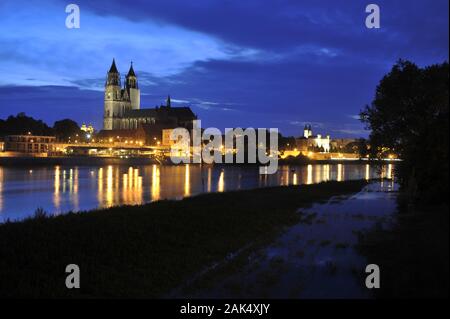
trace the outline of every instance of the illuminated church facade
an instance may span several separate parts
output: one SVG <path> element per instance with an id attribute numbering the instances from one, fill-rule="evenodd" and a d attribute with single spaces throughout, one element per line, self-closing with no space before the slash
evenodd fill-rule
<path id="1" fill-rule="evenodd" d="M 188 128 L 192 126 L 192 121 L 198 118 L 189 107 L 172 107 L 169 95 L 165 104 L 158 107 L 146 109 L 141 109 L 140 100 L 140 91 L 138 83 L 138 79 L 131 62 L 130 68 L 125 78 L 124 84 L 122 87 L 120 74 L 113 59 L 112 64 L 107 74 L 104 96 L 104 108 L 103 131 L 122 130 L 135 130 L 142 128 L 164 129 L 167 128 L 184 127 Z"/>

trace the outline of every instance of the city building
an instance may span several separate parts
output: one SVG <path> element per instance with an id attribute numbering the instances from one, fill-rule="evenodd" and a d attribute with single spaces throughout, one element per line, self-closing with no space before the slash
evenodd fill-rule
<path id="1" fill-rule="evenodd" d="M 152 131 L 159 131 L 159 139 L 161 139 L 162 129 L 169 129 L 179 127 L 192 128 L 192 121 L 198 118 L 189 107 L 172 107 L 170 96 L 166 99 L 166 104 L 159 107 L 145 109 L 141 109 L 140 100 L 140 91 L 137 77 L 132 64 L 125 78 L 124 86 L 121 85 L 121 77 L 118 71 L 114 59 L 108 72 L 105 86 L 104 105 L 104 114 L 103 131 L 120 130 L 136 130 L 140 127 L 148 127 Z"/>
<path id="2" fill-rule="evenodd" d="M 87 125 L 83 123 L 80 129 L 82 131 L 92 135 L 95 131 L 94 127 L 91 124 Z"/>
<path id="3" fill-rule="evenodd" d="M 165 146 L 171 146 L 175 144 L 176 142 L 170 138 L 173 131 L 173 129 L 164 129 L 162 132 L 162 145 Z"/>
<path id="4" fill-rule="evenodd" d="M 36 136 L 29 134 L 25 135 L 10 135 L 4 137 L 4 152 L 13 152 L 31 154 L 46 154 L 50 153 L 54 151 L 54 145 L 56 141 L 56 137 L 52 136 Z"/>
<path id="5" fill-rule="evenodd" d="M 311 125 L 305 125 L 302 137 L 296 139 L 296 146 L 299 152 L 305 153 L 311 151 L 327 153 L 330 152 L 331 143 L 330 135 L 322 136 L 321 134 L 313 135 Z"/>
<path id="6" fill-rule="evenodd" d="M 135 144 L 146 145 L 152 143 L 151 134 L 147 133 L 144 127 L 139 127 L 139 128 L 131 130 L 130 129 L 126 130 L 103 130 L 99 132 L 96 136 L 96 141 L 100 143 L 110 143 L 108 144 L 114 143 Z"/>
<path id="7" fill-rule="evenodd" d="M 331 150 L 334 152 L 349 153 L 353 152 L 357 152 L 357 139 L 351 138 L 340 138 L 336 139 L 332 139 L 331 144 Z"/>

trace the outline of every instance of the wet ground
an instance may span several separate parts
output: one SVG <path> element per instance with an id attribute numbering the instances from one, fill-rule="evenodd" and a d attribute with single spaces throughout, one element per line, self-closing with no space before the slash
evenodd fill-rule
<path id="1" fill-rule="evenodd" d="M 351 196 L 331 198 L 328 202 L 315 204 L 311 207 L 297 212 L 302 215 L 300 223 L 288 229 L 271 244 L 249 255 L 245 267 L 239 267 L 215 280 L 209 280 L 209 285 L 203 285 L 201 289 L 188 289 L 183 293 L 175 293 L 184 297 L 209 298 L 369 298 L 373 295 L 365 286 L 365 266 L 371 263 L 358 253 L 355 247 L 358 241 L 358 233 L 376 227 L 391 227 L 396 209 L 396 185 L 390 181 L 383 181 L 368 185 L 360 192 Z"/>

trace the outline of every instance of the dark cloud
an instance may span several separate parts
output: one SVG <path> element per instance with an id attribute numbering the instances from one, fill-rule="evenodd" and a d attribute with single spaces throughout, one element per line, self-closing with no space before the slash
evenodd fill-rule
<path id="1" fill-rule="evenodd" d="M 381 9 L 382 28 L 376 31 L 366 29 L 364 22 L 366 17 L 365 8 L 368 2 L 360 0 L 352 1 L 316 0 L 281 0 L 261 1 L 257 0 L 237 1 L 208 1 L 156 0 L 152 1 L 136 0 L 130 5 L 120 0 L 91 1 L 81 0 L 79 5 L 100 15 L 117 16 L 135 21 L 157 21 L 179 25 L 181 27 L 213 35 L 234 44 L 277 52 L 288 51 L 300 46 L 309 44 L 320 48 L 339 49 L 347 55 L 370 59 L 390 61 L 403 51 L 416 58 L 424 54 L 431 58 L 443 58 L 448 50 L 448 0 L 427 1 L 423 0 L 407 1 L 399 1 L 381 0 L 377 2 Z"/>
<path id="2" fill-rule="evenodd" d="M 364 26 L 366 1 L 303 0 L 237 1 L 134 0 L 130 3 L 122 0 L 78 0 L 83 20 L 83 11 L 106 17 L 119 17 L 128 21 L 176 26 L 208 35 L 223 42 L 223 48 L 228 54 L 222 59 L 203 58 L 186 65 L 169 76 L 158 76 L 139 66 L 153 61 L 135 61 L 142 94 L 142 106 L 149 107 L 162 104 L 168 94 L 180 105 L 190 105 L 207 126 L 226 127 L 244 126 L 263 127 L 279 127 L 286 134 L 297 134 L 302 127 L 299 123 L 317 123 L 317 130 L 337 136 L 354 136 L 365 133 L 362 126 L 354 117 L 373 97 L 377 83 L 398 58 L 410 59 L 421 65 L 443 62 L 448 59 L 448 0 L 375 1 L 381 8 L 381 30 L 369 30 Z M 80 121 L 93 121 L 100 128 L 102 116 L 104 75 L 110 65 L 105 65 L 104 72 L 81 79 L 65 79 L 64 81 L 75 86 L 44 86 L 0 87 L 0 117 L 23 111 L 49 121 L 70 116 Z M 12 62 L 38 63 L 15 49 L 20 44 L 12 37 L 0 41 L 0 57 Z M 106 46 L 98 55 L 109 59 L 112 53 Z M 37 74 L 29 74 L 30 82 L 39 81 Z M 44 47 L 42 53 L 52 52 L 50 48 Z M 117 39 L 119 47 L 122 39 Z"/>

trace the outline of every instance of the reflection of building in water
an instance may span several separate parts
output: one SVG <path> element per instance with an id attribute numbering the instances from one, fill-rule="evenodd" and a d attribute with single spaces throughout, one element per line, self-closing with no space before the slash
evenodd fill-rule
<path id="1" fill-rule="evenodd" d="M 151 199 L 152 201 L 156 201 L 160 199 L 160 169 L 159 165 L 154 164 L 152 168 L 152 176 L 151 195 Z"/>
<path id="2" fill-rule="evenodd" d="M 298 179 L 297 174 L 298 173 L 294 172 L 293 177 L 293 185 L 298 185 Z"/>
<path id="3" fill-rule="evenodd" d="M 387 176 L 385 176 L 389 179 L 392 179 L 393 176 L 392 171 L 392 164 L 388 164 L 387 167 Z"/>
<path id="4" fill-rule="evenodd" d="M 185 175 L 184 192 L 184 196 L 189 196 L 190 194 L 190 168 L 189 164 L 186 164 L 185 167 Z"/>
<path id="5" fill-rule="evenodd" d="M 55 167 L 54 184 L 54 194 L 53 199 L 54 205 L 57 211 L 59 211 L 60 207 L 61 200 L 60 189 L 60 177 L 61 179 L 60 167 L 58 166 Z"/>
<path id="6" fill-rule="evenodd" d="M 311 164 L 310 163 L 307 167 L 307 179 L 306 184 L 312 184 L 312 172 L 313 168 Z"/>
<path id="7" fill-rule="evenodd" d="M 97 199 L 99 204 L 101 205 L 103 202 L 103 182 L 104 178 L 103 173 L 104 175 L 103 168 L 99 168 L 98 171 L 98 177 L 97 182 L 98 180 L 98 186 Z"/>
<path id="8" fill-rule="evenodd" d="M 70 200 L 73 205 L 75 211 L 78 210 L 79 205 L 78 190 L 78 168 L 74 168 L 76 169 L 70 169 L 69 171 L 68 184 L 69 190 L 68 188 Z M 64 170 L 63 175 L 63 185 L 67 184 L 66 183 L 66 175 Z M 64 186 L 63 189 L 64 194 L 66 190 Z"/>
<path id="9" fill-rule="evenodd" d="M 139 169 L 134 169 L 133 167 L 129 167 L 128 172 L 122 175 L 122 202 L 125 204 L 139 204 L 143 202 L 142 195 L 143 197 L 142 184 L 142 176 L 139 175 Z M 119 171 L 116 180 L 116 193 L 119 188 Z"/>
<path id="10" fill-rule="evenodd" d="M 106 182 L 104 176 L 104 169 L 100 168 L 98 172 L 98 201 L 100 206 L 109 207 L 119 204 L 139 204 L 143 203 L 143 179 L 139 173 L 139 169 L 134 169 L 133 167 L 129 167 L 126 173 L 121 174 L 119 167 L 113 168 L 113 166 L 108 166 L 106 170 Z M 122 188 L 122 193 L 120 193 L 120 188 Z M 106 183 L 106 189 L 104 189 Z M 120 194 L 122 194 L 121 199 Z"/>
<path id="11" fill-rule="evenodd" d="M 329 181 L 330 179 L 330 166 L 329 164 L 325 164 L 323 167 L 323 181 Z"/>
<path id="12" fill-rule="evenodd" d="M 207 183 L 207 192 L 211 192 L 212 184 L 212 168 L 210 167 L 208 168 Z"/>
<path id="13" fill-rule="evenodd" d="M 371 165 L 367 164 L 365 166 L 365 179 L 368 180 L 370 179 L 370 166 Z"/>
<path id="14" fill-rule="evenodd" d="M 218 184 L 218 192 L 224 192 L 225 188 L 224 173 L 224 171 L 222 170 L 219 177 Z"/>
<path id="15" fill-rule="evenodd" d="M 107 168 L 106 181 L 106 206 L 109 207 L 113 205 L 113 168 L 112 166 L 108 166 Z"/>
<path id="16" fill-rule="evenodd" d="M 337 181 L 343 181 L 343 166 L 342 164 L 338 164 L 337 167 Z"/>

